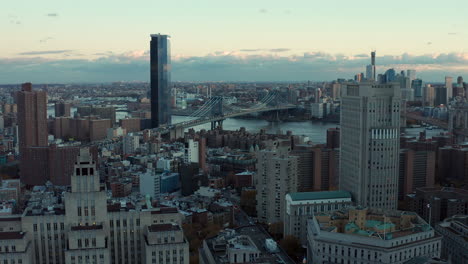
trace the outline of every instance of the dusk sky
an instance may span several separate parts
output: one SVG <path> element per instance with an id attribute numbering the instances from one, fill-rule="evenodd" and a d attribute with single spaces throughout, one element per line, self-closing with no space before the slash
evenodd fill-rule
<path id="1" fill-rule="evenodd" d="M 77 1 L 49 0 L 37 1 L 2 1 L 1 10 L 0 83 L 43 82 L 74 82 L 149 81 L 149 35 L 153 33 L 169 34 L 171 38 L 172 66 L 172 81 L 297 81 L 306 80 L 319 81 L 340 78 L 352 78 L 357 72 L 365 72 L 365 67 L 370 60 L 368 55 L 372 49 L 377 50 L 378 73 L 392 67 L 398 69 L 416 69 L 419 77 L 427 81 L 442 81 L 445 75 L 468 77 L 468 0 L 427 1 L 415 0 L 378 1 L 372 0 L 351 1 L 343 0 L 315 1 L 305 0 L 277 1 L 252 0 L 222 1 L 218 0 L 164 1 L 157 0 L 133 1 L 82 0 Z"/>

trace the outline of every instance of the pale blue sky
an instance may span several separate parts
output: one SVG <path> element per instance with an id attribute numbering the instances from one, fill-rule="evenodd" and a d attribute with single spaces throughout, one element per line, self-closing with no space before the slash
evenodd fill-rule
<path id="1" fill-rule="evenodd" d="M 22 67 L 18 62 L 33 58 L 35 63 L 45 60 L 64 61 L 76 60 L 94 62 L 119 56 L 137 60 L 146 60 L 145 52 L 149 46 L 149 33 L 163 33 L 171 35 L 173 61 L 195 57 L 221 58 L 227 56 L 247 61 L 253 57 L 267 57 L 269 62 L 289 58 L 292 62 L 296 56 L 303 57 L 304 53 L 317 53 L 330 55 L 326 59 L 337 61 L 337 55 L 351 58 L 359 54 L 368 54 L 371 49 L 376 49 L 379 56 L 388 55 L 396 59 L 390 63 L 398 64 L 401 55 L 435 57 L 441 54 L 449 56 L 454 55 L 457 61 L 447 61 L 448 73 L 467 72 L 462 66 L 468 59 L 468 34 L 466 30 L 468 23 L 468 1 L 461 0 L 431 1 L 415 0 L 410 1 L 330 0 L 326 1 L 296 0 L 283 1 L 245 0 L 228 1 L 220 0 L 140 0 L 129 1 L 115 0 L 85 0 L 75 1 L 53 0 L 3 0 L 0 8 L 2 43 L 0 47 L 0 67 L 5 64 Z M 415 61 L 408 61 L 423 72 L 428 66 Z M 209 75 L 200 79 L 211 80 Z M 320 79 L 316 74 L 309 78 Z M 272 77 L 278 76 L 272 71 Z M 244 49 L 257 50 L 248 52 Z M 453 66 L 458 61 L 460 65 Z M 174 79 L 178 79 L 175 72 Z"/>

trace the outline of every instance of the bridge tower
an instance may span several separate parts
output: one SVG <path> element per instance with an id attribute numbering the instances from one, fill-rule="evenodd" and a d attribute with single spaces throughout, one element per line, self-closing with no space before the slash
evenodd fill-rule
<path id="1" fill-rule="evenodd" d="M 224 116 L 223 107 L 223 97 L 219 96 L 215 97 L 211 97 L 212 100 L 216 100 L 217 102 L 216 104 L 212 106 L 211 111 L 211 116 L 214 117 L 220 117 Z M 222 119 L 220 120 L 211 122 L 211 129 L 213 130 L 218 126 L 222 128 L 223 123 L 224 119 Z"/>

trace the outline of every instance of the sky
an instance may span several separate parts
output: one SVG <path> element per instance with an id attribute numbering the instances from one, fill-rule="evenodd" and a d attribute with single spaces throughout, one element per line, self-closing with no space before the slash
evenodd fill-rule
<path id="1" fill-rule="evenodd" d="M 442 82 L 445 76 L 468 75 L 468 1 L 464 0 L 404 0 L 385 1 L 365 0 L 330 0 L 326 1 L 292 0 L 287 1 L 241 0 L 232 1 L 216 0 L 98 0 L 69 1 L 65 0 L 4 0 L 0 9 L 0 83 L 19 83 L 27 81 L 44 83 L 73 82 L 149 81 L 149 48 L 150 34 L 156 33 L 171 35 L 172 81 L 300 81 L 304 80 L 321 81 L 353 77 L 356 73 L 365 72 L 365 66 L 370 63 L 369 55 L 371 50 L 377 50 L 378 73 L 392 67 L 398 70 L 416 69 L 419 77 L 427 81 Z"/>

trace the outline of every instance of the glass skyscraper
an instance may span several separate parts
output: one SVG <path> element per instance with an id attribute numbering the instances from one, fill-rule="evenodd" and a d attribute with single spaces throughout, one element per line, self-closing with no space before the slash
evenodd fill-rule
<path id="1" fill-rule="evenodd" d="M 150 64 L 151 100 L 151 127 L 155 128 L 166 124 L 170 124 L 171 120 L 170 105 L 171 98 L 170 83 L 170 72 L 171 68 L 170 57 L 170 42 L 169 35 L 153 34 L 151 35 L 150 50 Z"/>

